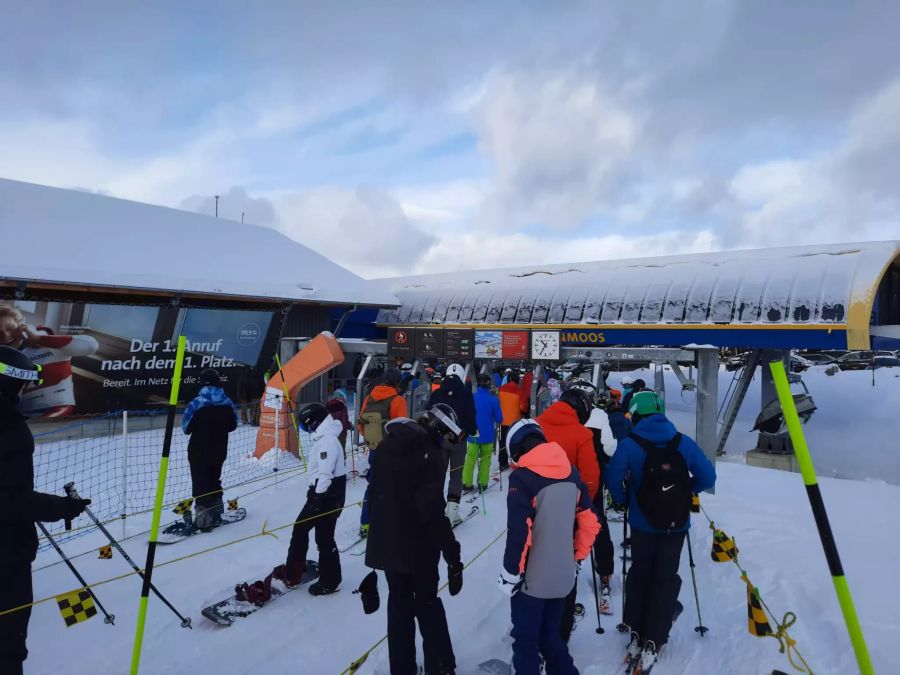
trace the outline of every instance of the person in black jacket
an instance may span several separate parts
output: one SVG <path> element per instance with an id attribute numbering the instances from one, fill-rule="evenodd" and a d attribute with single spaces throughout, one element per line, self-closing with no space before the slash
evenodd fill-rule
<path id="1" fill-rule="evenodd" d="M 197 529 L 207 531 L 221 523 L 221 516 L 224 511 L 221 480 L 221 470 L 227 456 L 229 433 L 237 428 L 237 416 L 234 405 L 222 388 L 218 372 L 213 369 L 204 369 L 199 376 L 201 389 L 185 410 L 182 421 L 182 430 L 190 437 L 188 452 L 196 514 L 193 523 Z"/>
<path id="2" fill-rule="evenodd" d="M 20 393 L 27 383 L 40 381 L 40 370 L 24 354 L 8 346 L 0 346 L 0 543 L 0 612 L 31 603 L 33 599 L 31 573 L 31 564 L 35 558 L 38 544 L 34 523 L 75 519 L 91 501 L 34 492 L 33 463 L 34 441 L 30 429 L 16 408 Z M 28 652 L 26 646 L 27 630 L 31 611 L 29 607 L 7 614 L 0 615 L 0 673 L 7 675 L 21 675 Z"/>
<path id="3" fill-rule="evenodd" d="M 438 404 L 415 421 L 402 417 L 388 422 L 384 437 L 375 454 L 370 491 L 370 529 L 366 554 L 366 565 L 385 571 L 389 590 L 387 614 L 390 669 L 391 675 L 412 675 L 417 672 L 415 638 L 415 625 L 417 620 L 423 643 L 425 671 L 433 675 L 452 675 L 455 671 L 455 660 L 444 607 L 438 595 L 439 573 L 438 566 L 441 555 L 447 563 L 450 594 L 455 596 L 462 588 L 462 566 L 459 547 L 444 509 L 443 484 L 447 467 L 442 445 L 465 437 L 452 408 Z"/>
<path id="4" fill-rule="evenodd" d="M 472 391 L 465 383 L 465 370 L 460 364 L 452 364 L 447 368 L 446 375 L 439 389 L 432 393 L 428 402 L 429 409 L 440 403 L 448 405 L 454 411 L 460 427 L 466 434 L 460 442 L 449 442 L 444 445 L 448 461 L 449 477 L 447 492 L 447 514 L 452 525 L 460 524 L 459 504 L 463 488 L 462 474 L 467 452 L 466 436 L 474 437 L 478 435 L 474 397 Z"/>

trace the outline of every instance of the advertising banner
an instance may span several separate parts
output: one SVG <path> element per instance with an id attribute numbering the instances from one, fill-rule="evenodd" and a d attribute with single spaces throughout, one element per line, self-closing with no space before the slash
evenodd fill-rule
<path id="1" fill-rule="evenodd" d="M 474 357 L 477 359 L 497 359 L 501 358 L 502 352 L 502 335 L 500 331 L 475 331 L 475 346 Z"/>
<path id="2" fill-rule="evenodd" d="M 502 336 L 502 358 L 511 360 L 516 359 L 528 360 L 530 351 L 530 338 L 529 331 L 503 331 Z"/>
<path id="3" fill-rule="evenodd" d="M 99 413 L 120 409 L 154 409 L 164 407 L 167 401 L 178 335 L 187 337 L 182 399 L 193 397 L 199 388 L 198 375 L 206 368 L 216 369 L 229 396 L 237 400 L 238 380 L 249 377 L 261 379 L 274 354 L 279 325 L 273 321 L 274 311 L 259 311 L 2 300 L 0 304 L 0 343 L 18 348 L 42 368 L 42 383 L 28 387 L 23 394 L 20 409 L 31 418 L 50 418 Z"/>

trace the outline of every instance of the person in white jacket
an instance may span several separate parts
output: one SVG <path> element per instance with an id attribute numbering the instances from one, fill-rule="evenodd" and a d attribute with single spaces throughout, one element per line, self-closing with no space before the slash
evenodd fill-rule
<path id="1" fill-rule="evenodd" d="M 275 568 L 272 576 L 288 586 L 300 584 L 305 570 L 310 531 L 315 530 L 315 539 L 319 554 L 319 580 L 308 587 L 311 595 L 325 595 L 338 591 L 342 578 L 340 558 L 334 536 L 337 520 L 345 503 L 346 483 L 346 472 L 343 448 L 338 439 L 343 430 L 343 424 L 331 416 L 325 406 L 321 402 L 304 405 L 297 413 L 298 424 L 304 431 L 313 434 L 313 447 L 310 453 L 308 469 L 311 482 L 308 490 L 306 503 L 297 518 L 293 530 L 286 563 Z"/>

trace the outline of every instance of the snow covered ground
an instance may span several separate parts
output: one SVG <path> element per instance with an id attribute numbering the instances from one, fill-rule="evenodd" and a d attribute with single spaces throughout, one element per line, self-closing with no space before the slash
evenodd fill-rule
<path id="1" fill-rule="evenodd" d="M 296 475 L 240 500 L 250 513 L 244 521 L 158 551 L 154 581 L 180 611 L 194 619 L 194 630 L 181 629 L 177 618 L 151 595 L 141 672 L 157 674 L 340 673 L 384 636 L 387 588 L 381 576 L 382 609 L 375 615 L 364 616 L 359 598 L 351 593 L 366 572 L 361 556 L 343 555 L 344 584 L 340 594 L 314 599 L 303 590 L 290 594 L 253 616 L 227 629 L 214 626 L 199 615 L 201 607 L 229 594 L 236 582 L 262 577 L 285 556 L 291 529 L 277 531 L 278 538 L 263 536 L 167 565 L 168 561 L 236 539 L 292 522 L 303 504 L 306 476 Z M 704 508 L 739 545 L 741 562 L 774 612 L 794 611 L 799 619 L 790 632 L 815 673 L 852 673 L 855 664 L 799 475 L 720 462 L 717 495 L 703 497 Z M 824 479 L 820 483 L 877 673 L 900 673 L 900 657 L 895 644 L 900 628 L 896 610 L 900 581 L 896 563 L 900 553 L 900 488 L 878 482 Z M 681 600 L 686 608 L 655 673 L 759 673 L 792 669 L 772 638 L 753 638 L 747 633 L 746 592 L 735 565 L 710 562 L 711 532 L 702 516 L 694 518 L 693 541 L 703 620 L 711 632 L 699 638 L 686 553 L 683 558 Z M 37 605 L 32 614 L 26 673 L 124 673 L 129 665 L 140 584 L 135 576 L 96 587 L 101 602 L 118 617 L 115 626 L 105 625 L 100 617 L 66 629 L 53 601 Z M 453 599 L 444 594 L 460 675 L 476 673 L 478 663 L 489 658 L 510 658 L 509 603 L 494 587 L 503 551 L 502 537 L 466 570 L 463 592 Z M 573 637 L 571 647 L 580 671 L 589 674 L 614 672 L 626 640 L 613 629 L 620 616 L 621 579 L 618 568 L 613 587 L 615 616 L 602 618 L 606 633 L 596 636 L 588 575 L 580 581 L 579 598 L 590 610 Z M 489 545 L 505 527 L 505 494 L 494 488 L 486 494 L 486 512 L 456 529 L 467 562 Z M 67 568 L 59 564 L 34 573 L 35 598 L 42 598 L 73 589 L 77 585 Z M 76 561 L 90 583 L 129 571 L 120 555 L 104 561 L 92 553 Z M 355 539 L 360 507 L 349 506 L 338 521 L 338 546 L 345 546 Z M 388 674 L 387 648 L 384 642 L 373 651 L 359 673 Z M 66 545 L 69 554 L 89 550 L 106 542 L 93 532 Z M 147 550 L 143 537 L 125 544 L 132 557 L 142 563 Z M 361 500 L 365 481 L 358 480 L 348 488 L 347 504 Z M 41 552 L 35 568 L 56 561 L 53 550 Z M 136 533 L 147 526 L 139 517 L 128 520 L 128 528 Z M 621 541 L 621 525 L 612 524 L 614 541 Z"/>

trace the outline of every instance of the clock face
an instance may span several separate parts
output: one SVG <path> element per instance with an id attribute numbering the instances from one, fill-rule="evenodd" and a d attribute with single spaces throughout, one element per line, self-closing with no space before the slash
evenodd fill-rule
<path id="1" fill-rule="evenodd" d="M 560 356 L 560 337 L 558 331 L 534 331 L 532 334 L 532 356 L 535 359 L 548 360 L 559 360 Z"/>

